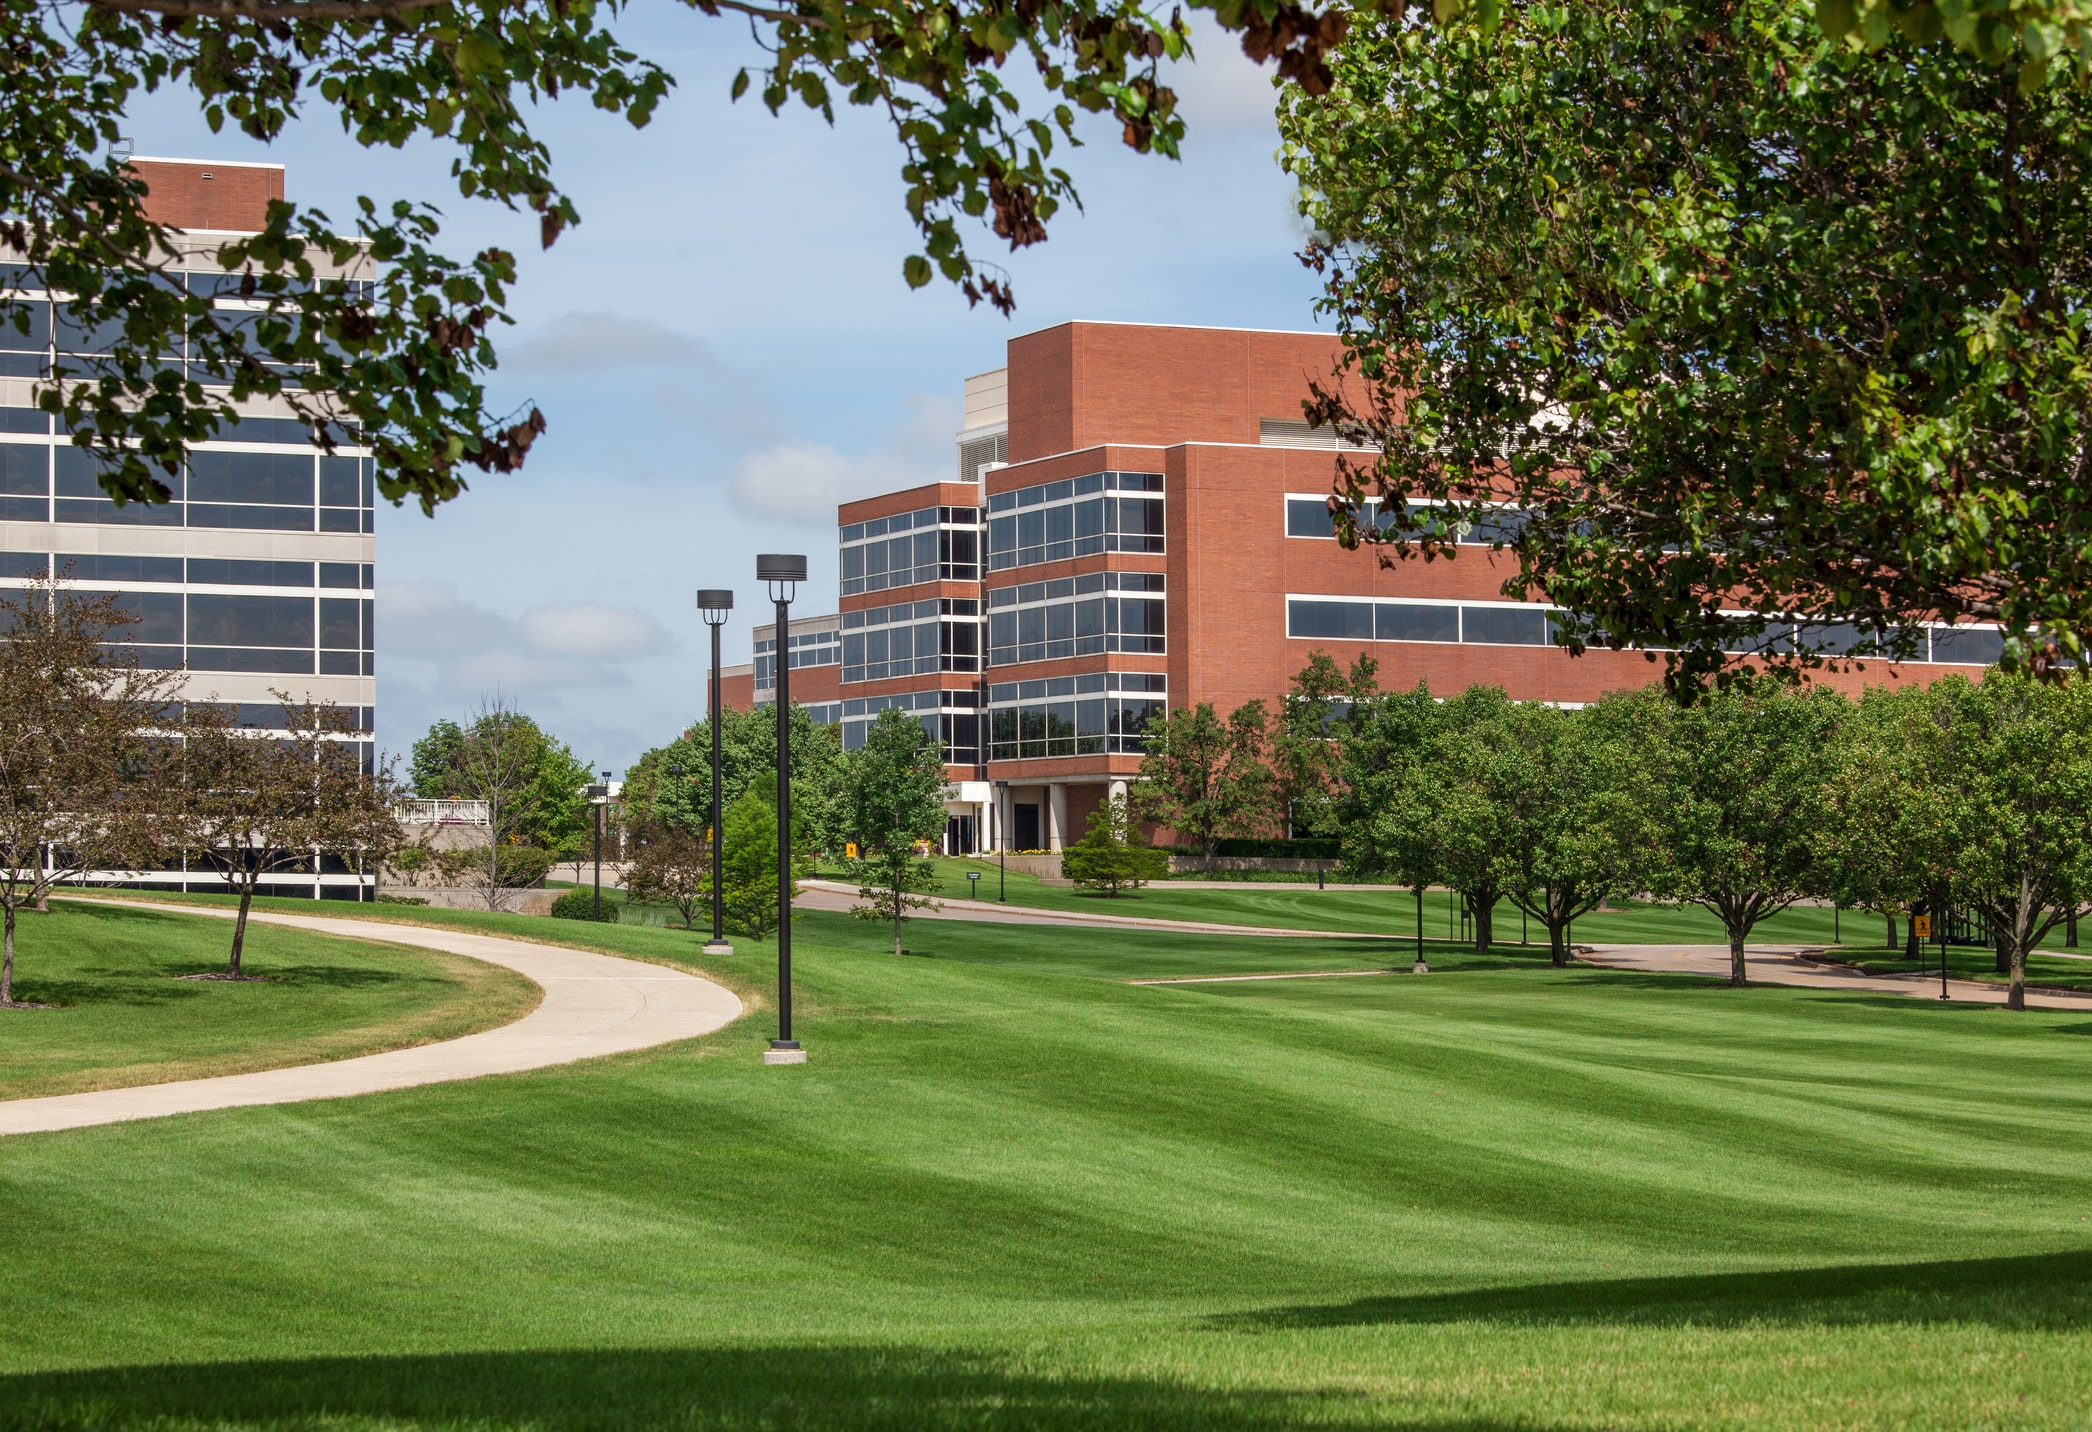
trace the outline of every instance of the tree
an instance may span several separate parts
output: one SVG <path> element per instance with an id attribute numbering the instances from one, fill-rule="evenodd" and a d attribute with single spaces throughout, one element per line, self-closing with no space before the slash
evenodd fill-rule
<path id="1" fill-rule="evenodd" d="M 1919 688 L 1870 688 L 1861 698 L 1827 755 L 1826 818 L 1819 855 L 1830 892 L 1844 905 L 1874 911 L 1886 919 L 1886 947 L 1896 948 L 1897 914 L 1940 903 L 1951 846 L 1954 809 L 1936 700 Z M 1909 925 L 1909 956 L 1919 954 L 1915 925 Z"/>
<path id="2" fill-rule="evenodd" d="M 409 763 L 409 783 L 415 797 L 428 800 L 455 799 L 453 792 L 458 780 L 458 765 L 465 739 L 463 729 L 454 720 L 438 719 L 411 749 Z"/>
<path id="3" fill-rule="evenodd" d="M 1265 760 L 1269 720 L 1262 700 L 1251 700 L 1221 720 L 1209 702 L 1150 718 L 1138 780 L 1131 792 L 1132 807 L 1140 817 L 1170 827 L 1199 848 L 1209 870 L 1217 842 L 1224 837 L 1262 833 L 1277 819 L 1275 782 Z"/>
<path id="4" fill-rule="evenodd" d="M 1140 889 L 1151 881 L 1168 877 L 1168 855 L 1140 838 L 1124 795 L 1111 795 L 1089 815 L 1085 835 L 1062 852 L 1061 875 L 1079 888 L 1096 891 L 1114 899 L 1127 889 Z"/>
<path id="5" fill-rule="evenodd" d="M 564 745 L 542 730 L 532 719 L 497 696 L 485 701 L 465 726 L 439 721 L 414 748 L 414 775 L 418 790 L 425 781 L 451 798 L 481 801 L 487 806 L 489 842 L 470 877 L 492 909 L 500 909 L 506 891 L 538 883 L 552 863 L 579 855 L 591 828 L 584 791 L 592 775 Z"/>
<path id="6" fill-rule="evenodd" d="M 891 922 L 894 953 L 901 953 L 901 929 L 910 909 L 933 907 L 925 896 L 936 891 L 935 871 L 921 849 L 943 832 L 948 791 L 940 743 L 918 720 L 894 708 L 880 711 L 866 729 L 864 744 L 843 759 L 835 813 L 837 835 L 858 848 L 854 863 L 859 879 L 861 904 L 851 912 L 860 919 Z"/>
<path id="7" fill-rule="evenodd" d="M 676 908 L 685 930 L 693 928 L 700 909 L 711 895 L 711 844 L 677 827 L 648 824 L 634 833 L 635 852 L 624 877 L 629 900 L 665 903 Z"/>
<path id="8" fill-rule="evenodd" d="M 376 451 L 379 490 L 430 510 L 463 490 L 467 471 L 513 472 L 547 423 L 540 412 L 492 413 L 484 386 L 518 267 L 513 254 L 492 245 L 461 261 L 440 252 L 441 216 L 434 204 L 360 197 L 349 216 L 271 203 L 265 232 L 219 245 L 216 258 L 243 279 L 244 309 L 225 309 L 172 268 L 173 235 L 145 216 L 145 185 L 112 147 L 143 91 L 189 89 L 208 123 L 267 143 L 316 106 L 363 146 L 448 145 L 458 194 L 535 214 L 536 241 L 548 248 L 581 214 L 554 180 L 549 149 L 528 127 L 529 110 L 570 91 L 636 127 L 646 125 L 674 82 L 662 67 L 622 45 L 606 26 L 621 5 L 506 0 L 94 0 L 78 11 L 16 4 L 0 22 L 9 68 L 0 114 L 11 157 L 0 181 L 6 245 L 67 300 L 73 322 L 109 336 L 109 352 L 65 368 L 41 396 L 104 461 L 102 487 L 120 500 L 166 502 L 185 456 L 254 396 L 278 399 L 312 422 L 321 443 L 351 424 Z M 785 8 L 744 0 L 691 0 L 692 8 L 747 24 L 764 64 L 756 93 L 774 113 L 796 102 L 832 119 L 837 101 L 883 110 L 902 145 L 904 203 L 922 243 L 902 272 L 917 287 L 939 272 L 973 298 L 1011 308 L 1010 283 L 969 259 L 960 224 L 977 219 L 1013 249 L 1041 241 L 1073 181 L 1051 158 L 1056 140 L 1073 145 L 1077 109 L 1111 115 L 1131 148 L 1175 156 L 1184 128 L 1160 65 L 1190 52 L 1182 19 L 1157 20 L 1133 0 L 1083 0 L 1042 8 L 983 0 L 948 9 L 890 0 L 820 0 Z M 1343 35 L 1344 18 L 1285 0 L 1208 3 L 1250 54 L 1315 87 L 1326 80 L 1323 50 Z M 1028 59 L 1024 87 L 1005 87 L 998 71 L 1013 53 Z M 29 308 L 0 299 L 0 318 L 27 331 Z M 187 376 L 158 360 L 187 350 Z M 735 100 L 752 86 L 745 69 L 731 83 Z"/>
<path id="9" fill-rule="evenodd" d="M 777 811 L 754 787 L 749 789 L 726 811 L 723 822 L 721 898 L 723 919 L 730 931 L 762 941 L 775 928 L 778 903 Z"/>
<path id="10" fill-rule="evenodd" d="M 667 824 L 702 835 L 710 820 L 710 729 L 702 720 L 665 746 L 646 751 L 627 774 L 623 798 L 633 820 Z M 795 840 L 803 839 L 811 848 L 834 849 L 832 808 L 840 780 L 841 750 L 837 726 L 816 724 L 807 709 L 794 703 L 788 714 Z M 748 788 L 759 787 L 773 801 L 776 760 L 775 708 L 767 706 L 743 712 L 723 710 L 721 723 L 722 809 L 731 808 Z"/>
<path id="11" fill-rule="evenodd" d="M 1493 911 L 1509 875 L 1505 801 L 1508 782 L 1504 767 L 1509 754 L 1502 727 L 1511 717 L 1511 704 L 1501 688 L 1475 685 L 1443 704 L 1423 756 L 1426 778 L 1416 790 L 1441 878 L 1463 897 L 1474 917 L 1474 949 L 1485 954 L 1493 941 Z"/>
<path id="12" fill-rule="evenodd" d="M 1496 728 L 1503 745 L 1494 769 L 1500 781 L 1498 831 L 1505 848 L 1502 879 L 1506 897 L 1548 931 L 1551 962 L 1558 967 L 1570 963 L 1569 934 L 1574 921 L 1614 897 L 1642 888 L 1652 861 L 1653 813 L 1657 794 L 1648 776 L 1652 766 L 1645 700 L 1614 697 L 1578 712 L 1535 702 L 1515 704 Z"/>
<path id="13" fill-rule="evenodd" d="M 2092 352 L 2083 340 L 2092 297 L 2092 214 L 2081 198 L 2092 160 L 2092 87 L 2042 76 L 2047 21 L 2032 22 L 2019 85 L 1957 46 L 1890 40 L 1881 54 L 1823 38 L 1814 16 L 1932 15 L 1932 7 L 1787 0 L 1594 0 L 1594 4 L 1477 6 L 1442 26 L 1361 11 L 1325 97 L 1290 91 L 1282 101 L 1284 145 L 1350 360 L 1349 386 L 1330 385 L 1312 415 L 1365 430 L 1382 453 L 1339 480 L 1345 540 L 1385 544 L 1383 556 L 1456 557 L 1461 527 L 1485 523 L 1511 554 L 1503 590 L 1561 603 L 1564 645 L 1642 645 L 1684 692 L 1733 677 L 1740 656 L 1778 668 L 1923 645 L 1925 620 L 1975 618 L 2003 624 L 2006 663 L 2038 672 L 2078 661 L 2092 643 Z M 1940 7 L 1998 38 L 2000 4 Z M 1388 526 L 1358 520 L 1367 495 L 1379 495 Z"/>
<path id="14" fill-rule="evenodd" d="M 1988 918 L 2010 977 L 2008 1008 L 2024 1009 L 2025 957 L 2053 927 L 2092 898 L 2092 830 L 2087 829 L 2086 812 L 2092 809 L 2092 688 L 2080 679 L 2048 688 L 2013 674 L 1993 673 L 1978 685 L 1956 675 L 1937 683 L 1928 695 L 1941 731 L 1947 778 L 1955 807 L 1947 864 L 1953 894 Z"/>
<path id="15" fill-rule="evenodd" d="M 1339 747 L 1343 777 L 1341 844 L 1345 865 L 1357 872 L 1388 875 L 1410 889 L 1417 903 L 1419 931 L 1423 890 L 1442 876 L 1432 821 L 1437 806 L 1427 755 L 1441 719 L 1441 708 L 1422 679 L 1414 689 L 1387 693 L 1354 706 L 1340 736 Z"/>
<path id="16" fill-rule="evenodd" d="M 1663 858 L 1651 884 L 1674 899 L 1701 905 L 1721 920 L 1730 945 L 1732 986 L 1747 983 L 1745 943 L 1756 923 L 1818 890 L 1823 880 L 1817 856 L 1825 823 L 1827 758 L 1839 725 L 1850 713 L 1843 697 L 1819 687 L 1801 692 L 1765 683 L 1721 690 L 1688 707 L 1673 710 L 1657 692 L 1638 693 L 1639 715 L 1660 733 L 1663 789 L 1657 802 L 1657 829 Z"/>
<path id="17" fill-rule="evenodd" d="M 1369 655 L 1359 655 L 1347 675 L 1325 652 L 1315 651 L 1295 678 L 1271 735 L 1270 764 L 1276 784 L 1275 795 L 1290 835 L 1328 836 L 1336 831 L 1341 763 L 1336 742 L 1336 723 L 1356 704 L 1377 695 L 1377 662 Z"/>
<path id="18" fill-rule="evenodd" d="M 352 716 L 331 704 L 297 703 L 278 692 L 284 728 L 280 731 L 240 725 L 237 708 L 212 702 L 190 703 L 182 720 L 179 780 L 172 788 L 172 826 L 180 850 L 215 867 L 239 900 L 225 979 L 241 980 L 244 939 L 252 900 L 264 875 L 334 856 L 354 868 L 383 859 L 403 838 L 393 812 L 397 792 L 387 772 L 365 772 Z"/>
<path id="19" fill-rule="evenodd" d="M 21 1007 L 13 995 L 17 920 L 24 907 L 42 907 L 52 886 L 98 869 L 129 868 L 150 856 L 151 813 L 145 802 L 159 755 L 154 736 L 179 677 L 173 673 L 140 671 L 120 632 L 133 621 L 114 595 L 84 598 L 63 581 L 37 578 L 16 593 L 0 595 L 0 923 L 0 1008 Z"/>

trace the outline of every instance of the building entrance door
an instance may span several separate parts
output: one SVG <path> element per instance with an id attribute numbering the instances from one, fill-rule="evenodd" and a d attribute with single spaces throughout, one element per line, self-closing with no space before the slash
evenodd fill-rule
<path id="1" fill-rule="evenodd" d="M 978 852 L 975 840 L 973 816 L 954 816 L 948 818 L 944 854 L 952 856 L 972 854 Z"/>
<path id="2" fill-rule="evenodd" d="M 1040 829 L 1040 806 L 1035 803 L 1013 805 L 1012 850 L 1035 850 L 1041 848 Z"/>

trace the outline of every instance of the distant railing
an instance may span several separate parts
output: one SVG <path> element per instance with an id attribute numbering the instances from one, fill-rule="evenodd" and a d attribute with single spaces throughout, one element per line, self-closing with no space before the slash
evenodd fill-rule
<path id="1" fill-rule="evenodd" d="M 464 800 L 429 800 L 418 799 L 402 802 L 395 813 L 402 823 L 420 825 L 454 824 L 484 826 L 490 823 L 488 803 L 484 801 Z"/>

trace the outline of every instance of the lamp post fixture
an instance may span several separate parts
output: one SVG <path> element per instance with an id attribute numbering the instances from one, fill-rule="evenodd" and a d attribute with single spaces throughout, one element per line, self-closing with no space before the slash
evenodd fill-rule
<path id="1" fill-rule="evenodd" d="M 776 712 L 778 843 L 778 891 L 779 1033 L 763 1056 L 766 1064 L 805 1063 L 807 1054 L 792 1036 L 790 968 L 791 928 L 791 881 L 789 707 L 789 605 L 807 574 L 807 557 L 796 554 L 762 554 L 757 557 L 757 579 L 764 583 L 775 608 L 774 697 Z"/>
<path id="2" fill-rule="evenodd" d="M 1002 810 L 1008 796 L 1009 784 L 1008 780 L 997 780 L 995 784 L 997 795 L 995 811 L 998 858 L 999 864 L 999 903 L 1007 903 L 1006 887 L 1007 822 Z"/>
<path id="3" fill-rule="evenodd" d="M 588 797 L 594 809 L 594 898 L 593 913 L 596 920 L 601 920 L 601 887 L 602 843 L 609 793 L 610 771 L 604 769 L 601 773 L 602 783 L 588 786 Z"/>
<path id="4" fill-rule="evenodd" d="M 711 653 L 708 723 L 710 736 L 711 790 L 708 831 L 711 861 L 712 936 L 702 949 L 708 955 L 730 955 L 733 951 L 723 931 L 723 848 L 721 762 L 721 629 L 734 607 L 734 593 L 727 589 L 700 589 L 695 596 L 703 619 L 710 629 Z"/>

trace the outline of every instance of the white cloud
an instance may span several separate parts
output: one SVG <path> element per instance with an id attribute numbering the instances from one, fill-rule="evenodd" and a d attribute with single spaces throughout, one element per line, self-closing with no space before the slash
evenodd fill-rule
<path id="1" fill-rule="evenodd" d="M 832 527 L 838 503 L 942 480 L 956 476 L 954 437 L 960 418 L 959 406 L 950 399 L 919 393 L 908 397 L 909 418 L 893 439 L 882 448 L 861 455 L 847 455 L 833 445 L 795 438 L 778 442 L 744 456 L 736 466 L 731 489 L 736 503 L 753 514 Z"/>
<path id="2" fill-rule="evenodd" d="M 544 656 L 607 660 L 614 660 L 657 653 L 668 644 L 668 635 L 651 616 L 632 610 L 607 607 L 591 603 L 572 603 L 540 607 L 525 613 L 521 620 L 522 635 L 531 651 Z"/>
<path id="3" fill-rule="evenodd" d="M 563 313 L 506 350 L 503 367 L 521 370 L 570 374 L 622 368 L 670 365 L 721 366 L 703 342 L 648 319 L 605 311 Z"/>

